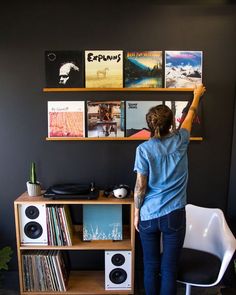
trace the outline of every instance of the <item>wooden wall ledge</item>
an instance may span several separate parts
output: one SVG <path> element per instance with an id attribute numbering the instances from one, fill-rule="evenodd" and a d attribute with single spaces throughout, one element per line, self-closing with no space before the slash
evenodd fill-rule
<path id="1" fill-rule="evenodd" d="M 43 92 L 85 92 L 98 91 L 102 91 L 106 92 L 109 91 L 126 92 L 124 91 L 133 92 L 158 92 L 191 92 L 195 89 L 191 88 L 43 88 Z"/>

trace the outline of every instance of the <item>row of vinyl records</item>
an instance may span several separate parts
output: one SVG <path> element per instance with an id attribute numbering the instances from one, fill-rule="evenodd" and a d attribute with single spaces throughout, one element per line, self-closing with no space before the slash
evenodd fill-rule
<path id="1" fill-rule="evenodd" d="M 104 50 L 66 51 L 52 51 L 45 51 L 46 87 L 63 87 L 68 88 L 73 87 L 77 88 L 81 87 L 92 88 L 120 88 L 124 87 L 129 88 L 140 88 L 144 87 L 153 88 L 158 88 L 162 87 L 163 81 L 166 88 L 183 88 L 181 87 L 191 88 L 202 82 L 202 51 L 165 51 L 165 55 L 160 51 L 154 50 L 138 51 Z"/>
<path id="2" fill-rule="evenodd" d="M 55 250 L 35 250 L 33 251 L 26 251 L 22 254 L 23 270 L 23 287 L 25 291 L 30 291 L 34 292 L 41 291 L 66 291 L 66 286 L 68 281 L 69 273 L 68 260 L 65 253 L 61 251 Z"/>
<path id="3" fill-rule="evenodd" d="M 160 104 L 168 106 L 173 112 L 175 119 L 173 126 L 173 130 L 178 129 L 183 121 L 191 104 L 191 100 L 180 101 L 174 100 L 176 101 L 130 101 L 116 100 L 104 101 L 106 100 L 94 101 L 48 101 L 48 137 L 51 138 L 56 137 L 60 138 L 81 137 L 133 137 L 150 138 L 150 133 L 146 121 L 146 115 L 150 108 Z M 193 123 L 193 127 L 191 133 L 192 137 L 198 137 L 202 136 L 201 111 L 201 104 L 200 104 L 197 115 Z"/>
<path id="4" fill-rule="evenodd" d="M 55 246 L 71 246 L 72 244 L 72 222 L 69 210 L 69 207 L 66 205 L 60 205 L 56 206 L 46 206 L 47 225 L 48 241 L 48 245 Z"/>

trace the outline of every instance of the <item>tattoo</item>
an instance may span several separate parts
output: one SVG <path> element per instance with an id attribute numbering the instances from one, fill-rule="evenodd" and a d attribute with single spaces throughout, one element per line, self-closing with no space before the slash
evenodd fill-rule
<path id="1" fill-rule="evenodd" d="M 136 208 L 139 209 L 141 208 L 143 201 L 144 196 L 142 195 L 136 195 L 134 199 L 135 205 Z"/>
<path id="2" fill-rule="evenodd" d="M 140 209 L 142 205 L 145 195 L 147 183 L 147 177 L 138 173 L 137 176 L 134 192 L 134 199 L 135 207 L 138 209 Z"/>

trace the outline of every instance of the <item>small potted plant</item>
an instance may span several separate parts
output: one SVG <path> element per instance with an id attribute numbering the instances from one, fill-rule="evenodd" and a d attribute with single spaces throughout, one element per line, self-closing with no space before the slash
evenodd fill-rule
<path id="1" fill-rule="evenodd" d="M 27 181 L 27 187 L 28 195 L 31 196 L 37 196 L 41 195 L 41 188 L 40 184 L 37 180 L 36 171 L 36 166 L 34 162 L 31 163 L 30 175 L 30 179 L 31 180 Z"/>

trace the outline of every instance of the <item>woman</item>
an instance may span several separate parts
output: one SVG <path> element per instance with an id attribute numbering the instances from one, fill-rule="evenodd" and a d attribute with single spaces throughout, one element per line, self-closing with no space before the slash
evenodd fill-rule
<path id="1" fill-rule="evenodd" d="M 186 221 L 185 209 L 186 201 L 186 191 L 188 175 L 187 151 L 192 123 L 201 97 L 205 91 L 205 87 L 201 85 L 194 89 L 194 98 L 186 116 L 179 130 L 175 132 L 170 131 L 174 120 L 172 111 L 167 106 L 161 105 L 151 108 L 146 116 L 146 120 L 151 133 L 151 138 L 137 147 L 134 169 L 137 175 L 134 193 L 135 208 L 134 219 L 134 226 L 139 232 L 143 250 L 144 272 L 144 284 L 146 295 L 172 295 L 176 294 L 176 281 L 178 262 L 185 235 Z M 163 252 L 161 256 L 160 249 L 160 240 L 162 234 Z"/>

